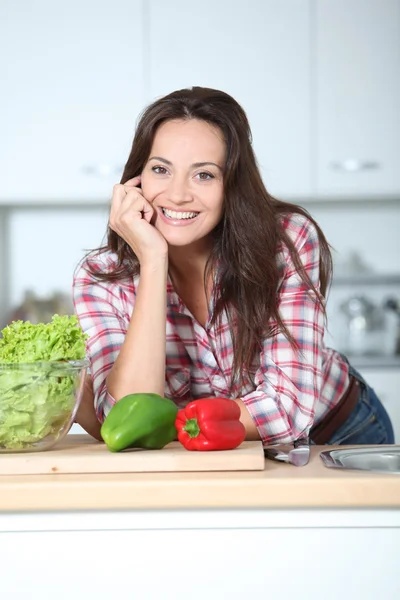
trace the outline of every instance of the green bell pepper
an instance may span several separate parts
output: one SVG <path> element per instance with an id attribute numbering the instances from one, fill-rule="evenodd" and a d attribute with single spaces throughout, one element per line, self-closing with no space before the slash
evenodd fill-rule
<path id="1" fill-rule="evenodd" d="M 175 422 L 178 409 L 173 401 L 153 393 L 137 393 L 128 395 L 119 400 L 112 408 L 102 424 L 100 433 L 109 450 L 115 452 L 130 448 L 160 449 L 178 437 Z"/>

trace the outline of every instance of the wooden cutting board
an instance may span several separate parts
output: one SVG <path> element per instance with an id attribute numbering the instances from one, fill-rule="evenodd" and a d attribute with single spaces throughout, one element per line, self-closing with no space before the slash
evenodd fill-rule
<path id="1" fill-rule="evenodd" d="M 0 475 L 54 474 L 99 473 L 168 472 L 199 471 L 232 471 L 263 470 L 265 463 L 262 445 L 260 441 L 243 442 L 241 446 L 233 450 L 200 452 L 188 451 L 178 442 L 173 442 L 161 450 L 152 450 L 134 449 L 117 453 L 110 452 L 103 443 L 97 441 L 87 435 L 69 434 L 53 450 L 30 453 L 0 454 Z"/>

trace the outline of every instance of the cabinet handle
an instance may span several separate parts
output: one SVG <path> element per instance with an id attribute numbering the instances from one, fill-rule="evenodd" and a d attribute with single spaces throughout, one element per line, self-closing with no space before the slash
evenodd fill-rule
<path id="1" fill-rule="evenodd" d="M 121 175 L 124 167 L 120 165 L 112 167 L 111 165 L 105 164 L 97 164 L 93 165 L 86 165 L 82 167 L 81 171 L 86 175 L 94 176 L 107 177 L 113 175 Z"/>
<path id="2" fill-rule="evenodd" d="M 371 170 L 375 170 L 380 168 L 380 164 L 376 161 L 363 160 L 353 159 L 349 159 L 342 161 L 335 161 L 330 164 L 331 168 L 338 171 L 353 172 L 367 171 Z"/>

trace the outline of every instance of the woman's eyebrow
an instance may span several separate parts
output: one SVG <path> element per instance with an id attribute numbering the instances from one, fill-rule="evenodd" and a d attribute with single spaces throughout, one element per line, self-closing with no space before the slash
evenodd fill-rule
<path id="1" fill-rule="evenodd" d="M 197 162 L 192 164 L 191 167 L 196 168 L 200 168 L 205 166 L 210 165 L 217 167 L 220 171 L 223 171 L 222 167 L 219 165 L 213 162 L 209 161 L 204 161 L 206 162 Z M 154 156 L 148 159 L 151 160 L 155 160 L 163 163 L 169 166 L 172 166 L 172 162 L 162 157 L 156 156 Z"/>
<path id="2" fill-rule="evenodd" d="M 215 166 L 216 167 L 221 171 L 223 170 L 221 166 L 213 162 L 207 161 L 205 162 L 192 163 L 194 164 L 190 165 L 195 168 L 200 168 L 209 165 Z"/>
<path id="3" fill-rule="evenodd" d="M 150 160 L 148 161 L 152 160 L 156 160 L 164 163 L 168 165 L 168 166 L 172 166 L 172 163 L 166 159 L 158 156 L 154 156 L 148 159 Z"/>

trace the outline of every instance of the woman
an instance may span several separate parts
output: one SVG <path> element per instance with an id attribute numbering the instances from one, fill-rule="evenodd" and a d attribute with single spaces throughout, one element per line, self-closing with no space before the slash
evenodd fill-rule
<path id="1" fill-rule="evenodd" d="M 245 113 L 232 97 L 219 91 L 199 87 L 177 91 L 151 104 L 141 117 L 120 185 L 114 186 L 106 245 L 87 256 L 74 275 L 74 306 L 84 332 L 89 335 L 88 348 L 93 378 L 94 404 L 98 422 L 102 422 L 113 404 L 131 392 L 153 392 L 173 399 L 180 408 L 193 399 L 211 396 L 229 397 L 239 405 L 248 440 L 261 439 L 264 445 L 291 442 L 309 433 L 313 442 L 321 444 L 393 443 L 393 432 L 390 420 L 375 393 L 340 354 L 324 346 L 325 298 L 331 274 L 330 249 L 319 226 L 303 208 L 274 199 L 265 189 L 253 153 L 250 128 Z M 81 424 L 95 428 L 91 394 L 87 392 L 81 410 Z"/>

